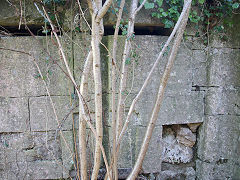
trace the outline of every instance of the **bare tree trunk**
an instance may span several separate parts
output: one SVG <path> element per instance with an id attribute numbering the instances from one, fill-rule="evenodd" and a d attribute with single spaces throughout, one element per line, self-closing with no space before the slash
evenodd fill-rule
<path id="1" fill-rule="evenodd" d="M 100 57 L 100 49 L 99 45 L 100 35 L 100 24 L 95 22 L 95 17 L 97 17 L 93 15 L 92 22 L 92 42 L 91 42 L 93 54 L 93 73 L 94 77 L 95 93 L 95 113 L 96 129 L 98 141 L 100 143 L 102 143 L 103 134 L 102 121 L 102 87 L 101 76 Z M 101 150 L 99 146 L 96 141 L 95 149 L 94 162 L 92 177 L 93 180 L 97 179 L 98 172 L 100 167 L 101 159 Z"/>
<path id="2" fill-rule="evenodd" d="M 120 23 L 122 16 L 123 9 L 125 4 L 125 0 L 121 0 L 121 2 L 118 15 L 117 18 L 116 26 L 114 34 L 114 39 L 113 44 L 112 55 L 111 72 L 111 77 L 112 99 L 111 98 L 112 104 L 112 136 L 113 140 L 112 149 L 112 159 L 111 166 L 113 163 L 112 176 L 116 179 L 118 179 L 117 163 L 116 156 L 116 116 L 116 103 L 115 99 L 116 93 L 116 65 L 117 59 L 116 61 L 117 46 L 119 29 Z"/>
<path id="3" fill-rule="evenodd" d="M 128 26 L 128 30 L 127 37 L 125 41 L 125 43 L 122 61 L 122 67 L 120 81 L 120 88 L 118 98 L 117 117 L 117 136 L 118 138 L 122 129 L 124 114 L 124 101 L 125 97 L 124 92 L 125 94 L 127 80 L 128 66 L 126 63 L 128 56 L 129 58 L 130 50 L 130 45 L 131 47 L 130 40 L 133 35 L 134 31 L 135 16 L 136 16 L 135 10 L 137 9 L 138 1 L 139 0 L 132 0 L 130 17 L 129 19 Z"/>
<path id="4" fill-rule="evenodd" d="M 86 180 L 88 179 L 87 174 L 87 159 L 86 136 L 86 122 L 83 117 L 82 111 L 80 109 L 79 112 L 79 147 L 80 155 L 81 173 L 81 178 L 82 180 Z M 90 51 L 86 59 L 82 75 L 81 80 L 80 88 L 80 92 L 84 100 L 86 97 L 88 93 L 88 80 L 89 75 L 92 65 L 93 60 L 92 55 L 92 51 Z M 85 112 L 87 108 L 85 106 Z M 81 108 L 80 105 L 79 108 Z"/>
<path id="5" fill-rule="evenodd" d="M 136 179 L 137 176 L 142 166 L 143 161 L 147 151 L 151 138 L 160 109 L 164 95 L 164 91 L 167 84 L 168 79 L 170 75 L 171 69 L 172 67 L 177 54 L 177 52 L 181 42 L 185 28 L 187 23 L 189 12 L 191 5 L 191 0 L 187 0 L 185 4 L 184 8 L 187 8 L 187 12 L 184 16 L 182 23 L 179 29 L 170 54 L 163 76 L 161 80 L 157 97 L 154 107 L 149 124 L 148 125 L 146 133 L 136 162 L 132 172 L 131 173 L 127 179 L 132 180 Z"/>
<path id="6" fill-rule="evenodd" d="M 96 0 L 94 1 L 88 0 L 88 3 L 91 11 L 92 21 L 92 39 L 91 43 L 93 56 L 93 73 L 94 77 L 95 95 L 95 111 L 96 131 L 97 137 L 95 146 L 94 161 L 94 165 L 91 179 L 93 180 L 97 179 L 98 173 L 100 168 L 101 160 L 101 149 L 100 144 L 102 144 L 103 133 L 102 120 L 102 92 L 101 71 L 101 65 L 100 52 L 100 48 L 99 46 L 104 32 L 103 25 L 103 21 L 102 19 L 105 14 L 109 8 L 112 2 L 112 0 L 107 0 L 102 6 L 102 0 Z"/>

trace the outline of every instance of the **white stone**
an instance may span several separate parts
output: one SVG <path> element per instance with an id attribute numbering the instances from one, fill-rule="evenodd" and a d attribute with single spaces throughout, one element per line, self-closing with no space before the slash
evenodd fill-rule
<path id="1" fill-rule="evenodd" d="M 163 158 L 163 162 L 166 162 L 174 164 L 177 163 L 187 163 L 191 161 L 193 156 L 193 152 L 192 148 L 185 146 L 179 143 L 178 142 L 175 136 L 173 130 L 172 132 L 171 128 L 169 128 L 164 132 L 166 133 L 163 137 L 163 153 L 162 151 Z"/>

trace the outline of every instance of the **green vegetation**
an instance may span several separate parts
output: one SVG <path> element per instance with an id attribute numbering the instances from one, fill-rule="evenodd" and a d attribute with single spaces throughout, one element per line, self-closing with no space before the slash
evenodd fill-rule
<path id="1" fill-rule="evenodd" d="M 200 22 L 204 23 L 209 29 L 213 29 L 218 31 L 222 31 L 224 28 L 221 23 L 224 23 L 228 25 L 228 26 L 232 26 L 232 22 L 225 22 L 224 19 L 228 17 L 231 17 L 235 10 L 239 9 L 240 3 L 235 0 L 193 0 L 193 7 L 190 13 L 189 18 L 190 22 L 197 24 Z M 151 13 L 152 17 L 160 18 L 162 23 L 165 25 L 165 28 L 172 28 L 178 19 L 183 6 L 184 0 L 148 0 L 144 5 L 145 9 L 150 9 L 157 10 Z M 142 3 L 143 0 L 141 0 Z"/>

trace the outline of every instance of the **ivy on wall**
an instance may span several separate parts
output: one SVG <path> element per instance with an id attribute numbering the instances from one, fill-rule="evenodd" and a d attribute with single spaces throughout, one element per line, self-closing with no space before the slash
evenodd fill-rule
<path id="1" fill-rule="evenodd" d="M 219 31 L 223 29 L 223 26 L 221 26 L 221 22 L 227 17 L 231 17 L 232 14 L 238 9 L 239 9 L 240 4 L 238 0 L 193 0 L 193 7 L 190 13 L 189 18 L 190 22 L 197 24 L 197 23 L 201 22 L 208 26 L 211 30 L 213 28 Z M 178 19 L 182 10 L 183 6 L 184 0 L 148 0 L 144 5 L 145 9 L 153 9 L 152 16 L 153 17 L 160 18 L 166 29 L 167 28 L 172 28 Z M 230 27 L 232 22 L 224 22 L 227 23 Z M 140 3 L 143 1 L 144 0 L 141 0 Z"/>

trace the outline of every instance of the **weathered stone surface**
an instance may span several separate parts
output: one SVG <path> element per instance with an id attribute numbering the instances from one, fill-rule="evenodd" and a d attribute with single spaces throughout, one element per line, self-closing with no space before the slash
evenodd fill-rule
<path id="1" fill-rule="evenodd" d="M 206 52 L 203 50 L 193 50 L 192 63 L 192 68 L 191 66 L 192 72 L 192 85 L 205 86 L 207 85 L 207 59 Z"/>
<path id="2" fill-rule="evenodd" d="M 47 96 L 45 97 L 36 97 L 30 98 L 29 102 L 30 106 L 30 118 L 31 130 L 34 131 L 38 131 L 55 130 L 59 129 L 59 128 L 63 130 L 68 130 L 72 129 L 72 123 L 71 110 L 75 107 L 70 105 L 70 97 L 68 96 L 53 96 L 51 97 L 55 108 L 58 119 L 56 119 L 56 114 L 55 116 L 54 111 L 50 100 Z"/>
<path id="3" fill-rule="evenodd" d="M 192 133 L 193 132 L 189 129 L 185 127 L 181 127 L 177 130 L 177 134 L 176 138 L 178 142 L 188 147 L 193 147 L 196 141 L 196 134 Z"/>
<path id="4" fill-rule="evenodd" d="M 8 179 L 12 180 L 17 179 L 53 179 L 62 178 L 61 146 L 60 148 L 59 136 L 54 132 L 36 132 L 30 133 L 5 134 L 1 134 L 0 139 L 0 164 L 3 164 L 4 168 L 0 168 L 0 177 L 4 179 Z"/>
<path id="5" fill-rule="evenodd" d="M 32 136 L 33 136 L 34 143 L 34 147 L 32 148 L 35 152 L 35 161 L 56 161 L 55 164 L 58 161 L 61 161 L 61 146 L 59 136 L 60 133 L 55 131 L 50 131 L 48 132 L 33 132 Z"/>
<path id="6" fill-rule="evenodd" d="M 4 172 L 0 173 L 0 178 L 9 180 L 24 179 L 30 180 L 47 179 L 58 179 L 62 178 L 62 171 L 61 164 L 59 163 L 48 161 L 38 161 L 34 162 L 27 162 L 29 163 L 23 162 L 18 162 L 10 163 L 6 164 L 5 168 L 6 168 Z"/>
<path id="7" fill-rule="evenodd" d="M 73 132 L 71 131 L 64 131 L 63 134 L 64 135 L 60 137 L 61 143 L 62 156 L 61 156 L 63 164 L 63 178 L 68 178 L 71 170 L 75 168 L 73 167 L 74 163 L 74 157 L 73 152 L 75 148 L 74 149 L 73 138 Z"/>
<path id="8" fill-rule="evenodd" d="M 159 53 L 167 39 L 167 36 L 146 36 L 136 35 L 134 39 L 134 44 L 137 44 L 138 47 L 133 47 L 133 50 L 137 53 L 138 58 L 131 57 L 131 65 L 129 65 L 128 81 L 127 86 L 127 92 L 135 93 L 139 91 L 142 85 L 153 65 Z M 169 82 L 165 93 L 173 94 L 177 94 L 175 89 L 179 89 L 180 92 L 189 92 L 191 88 L 192 84 L 192 78 L 191 61 L 192 53 L 190 50 L 191 45 L 191 41 L 187 41 L 182 44 L 177 55 L 176 61 L 170 76 Z M 161 75 L 162 76 L 163 72 L 166 62 L 166 57 L 170 50 L 170 47 L 160 61 L 158 66 L 155 70 L 152 77 L 150 82 L 147 87 L 145 91 L 147 92 L 152 91 L 156 92 L 159 86 L 160 80 Z M 120 68 L 123 50 L 124 42 L 125 37 L 119 38 L 119 45 L 117 53 L 117 63 Z M 113 37 L 109 36 L 108 42 L 110 50 L 112 45 Z M 110 90 L 112 85 L 109 85 Z M 152 46 L 154 48 L 148 48 Z M 111 63 L 110 59 L 108 63 Z M 111 74 L 109 74 L 109 75 L 111 79 Z"/>
<path id="9" fill-rule="evenodd" d="M 29 130 L 29 116 L 28 103 L 28 99 L 26 98 L 8 98 L 0 97 L 0 124 L 1 124 L 0 128 L 0 132 L 24 132 L 28 130 Z"/>
<path id="10" fill-rule="evenodd" d="M 239 79 L 240 73 L 240 53 L 239 49 L 235 49 L 225 48 L 220 49 L 214 48 L 210 53 L 210 66 L 208 76 L 209 81 L 209 85 L 214 86 L 240 86 L 240 77 Z"/>
<path id="11" fill-rule="evenodd" d="M 194 167 L 186 167 L 184 168 L 180 168 L 182 169 L 177 168 L 169 170 L 165 170 L 160 173 L 159 174 L 156 179 L 159 180 L 167 180 L 171 179 L 178 180 L 195 180 L 196 176 L 196 173 L 194 169 L 192 168 Z"/>
<path id="12" fill-rule="evenodd" d="M 205 180 L 225 179 L 229 179 L 238 180 L 240 176 L 236 176 L 239 171 L 239 166 L 231 161 L 224 162 L 219 164 L 206 162 L 200 160 L 196 160 L 196 175 L 198 179 Z M 238 168 L 238 172 L 234 171 L 235 170 L 231 167 L 235 167 L 234 166 Z"/>
<path id="13" fill-rule="evenodd" d="M 39 73 L 36 66 L 33 61 L 33 58 L 27 55 L 22 53 L 5 50 L 1 50 L 0 57 L 1 58 L 0 65 L 0 72 L 1 70 L 0 79 L 0 96 L 9 97 L 36 96 L 43 95 L 47 95 L 45 86 L 43 82 L 39 77 Z M 35 38 L 31 37 L 8 37 L 0 39 L 0 46 L 9 49 L 18 50 L 24 52 L 30 53 L 34 56 L 39 67 L 42 72 L 51 95 L 69 95 L 72 90 L 72 84 L 70 81 L 58 66 L 58 65 L 54 63 L 44 49 L 46 42 L 44 37 L 39 37 Z M 50 45 L 49 49 L 51 56 L 58 64 L 62 66 L 59 56 L 56 52 L 56 48 L 52 48 Z M 49 43 L 52 41 L 48 38 Z M 66 72 L 65 68 L 62 69 Z"/>
<path id="14" fill-rule="evenodd" d="M 26 148 L 26 149 L 31 148 L 33 143 L 26 143 L 27 139 L 25 135 L 22 133 L 20 134 L 1 134 L 0 138 L 1 142 L 0 147 L 0 163 L 6 164 L 7 163 L 15 162 L 19 161 L 22 162 L 26 160 L 26 158 L 25 154 L 23 150 Z"/>
<path id="15" fill-rule="evenodd" d="M 239 88 L 236 88 L 232 86 L 228 86 L 230 87 L 226 87 L 210 88 L 208 89 L 206 95 L 206 102 L 205 113 L 208 115 L 238 115 L 240 114 L 240 110 L 239 106 L 240 102 L 240 92 Z"/>
<path id="16" fill-rule="evenodd" d="M 120 154 L 118 160 L 118 168 L 133 168 L 135 161 L 137 160 L 138 154 L 140 150 L 144 135 L 145 135 L 146 127 L 134 125 L 131 124 L 123 137 L 120 148 Z M 156 126 L 153 133 L 151 141 L 149 146 L 148 151 L 144 160 L 142 170 L 145 173 L 150 173 L 159 172 L 161 169 L 161 161 L 162 163 L 161 156 L 162 148 L 161 144 L 162 128 L 161 126 Z M 111 135 L 111 130 L 110 133 Z"/>
<path id="17" fill-rule="evenodd" d="M 174 96 L 166 95 L 164 98 L 163 103 L 160 109 L 159 116 L 157 121 L 157 125 L 183 124 L 190 123 L 194 123 L 203 122 L 204 118 L 203 119 L 204 113 L 204 92 L 198 91 L 193 91 L 189 94 L 187 94 L 180 96 Z M 149 90 L 151 91 L 144 92 L 142 97 L 136 105 L 135 110 L 132 115 L 131 120 L 135 125 L 139 125 L 146 126 L 149 120 L 155 100 L 152 92 L 157 90 Z M 130 94 L 125 102 L 126 108 L 126 116 L 128 112 L 129 105 L 137 94 Z M 111 125 L 111 115 L 109 118 L 109 125 Z M 111 108 L 111 101 L 110 106 Z"/>
<path id="18" fill-rule="evenodd" d="M 192 49 L 195 50 L 203 50 L 207 51 L 208 50 L 207 45 L 205 42 L 205 38 L 203 37 L 204 38 L 198 37 L 193 36 L 192 39 Z"/>
<path id="19" fill-rule="evenodd" d="M 188 123 L 187 125 L 194 134 L 196 132 L 198 128 L 202 123 Z"/>
<path id="20" fill-rule="evenodd" d="M 12 180 L 21 179 L 25 179 L 29 180 L 33 178 L 32 177 L 28 172 L 28 167 L 27 163 L 23 162 L 14 162 L 12 163 L 4 163 L 3 169 L 0 170 L 0 179 Z"/>
<path id="21" fill-rule="evenodd" d="M 62 166 L 61 162 L 51 161 L 37 161 L 33 162 L 30 162 L 29 165 L 29 172 L 28 172 L 32 177 L 32 179 L 58 179 L 62 178 Z"/>
<path id="22" fill-rule="evenodd" d="M 20 2 L 16 0 L 12 0 L 14 1 L 1 1 L 0 4 L 1 9 L 0 12 L 0 25 L 3 26 L 11 26 L 18 27 L 18 26 L 20 22 L 21 15 L 21 11 L 23 11 L 20 6 Z M 39 13 L 31 0 L 27 0 L 22 4 L 22 8 L 24 8 L 24 13 L 23 15 L 26 20 L 28 25 L 43 26 L 44 24 L 44 20 L 40 13 Z M 24 23 L 24 21 L 22 18 L 22 23 Z"/>
<path id="23" fill-rule="evenodd" d="M 3 158 L 1 161 L 6 163 L 21 162 L 45 161 L 46 160 L 52 161 L 61 159 L 61 149 L 58 136 L 55 132 L 46 132 L 48 133 L 40 132 L 29 133 L 31 132 L 27 133 L 13 134 L 7 134 L 1 135 L 1 144 L 0 151 Z"/>
<path id="24" fill-rule="evenodd" d="M 162 156 L 162 126 L 156 126 L 152 135 L 152 136 L 144 161 L 143 160 L 142 171 L 145 173 L 151 173 L 158 172 L 161 170 Z M 138 156 L 138 154 L 140 150 L 141 145 L 143 141 L 143 136 L 144 138 L 145 134 L 147 128 L 145 127 L 141 127 L 141 126 L 136 129 L 135 140 L 133 138 L 133 141 L 135 144 L 134 150 L 135 148 L 134 157 L 134 162 L 135 162 Z"/>
<path id="25" fill-rule="evenodd" d="M 215 35 L 210 36 L 210 43 L 211 47 L 224 48 L 224 47 L 231 48 L 239 48 L 240 46 L 240 37 L 239 33 L 240 25 L 239 21 L 240 15 L 238 14 L 232 14 L 234 15 L 227 20 L 225 21 L 231 21 L 232 23 L 232 27 L 230 27 L 226 24 L 225 26 L 224 24 L 225 32 L 225 36 L 224 38 L 220 38 L 222 37 L 214 33 Z"/>
<path id="26" fill-rule="evenodd" d="M 199 134 L 200 134 L 198 141 L 198 156 L 201 160 L 205 162 L 216 163 L 220 161 L 221 162 L 223 158 L 227 161 L 234 161 L 236 164 L 240 162 L 239 153 L 239 149 L 240 141 L 239 137 L 240 133 L 239 128 L 240 119 L 239 116 L 224 115 L 220 115 L 218 116 L 207 116 L 202 126 L 201 126 Z M 224 166 L 229 168 L 226 169 L 234 169 L 234 166 Z"/>
<path id="27" fill-rule="evenodd" d="M 0 4 L 1 9 L 0 18 L 0 26 L 9 26 L 18 27 L 20 20 L 21 10 L 19 1 L 16 0 L 12 1 L 2 1 Z M 69 30 L 71 26 L 70 22 L 74 17 L 74 24 L 80 24 L 80 30 L 85 31 L 89 31 L 88 25 L 86 27 L 85 21 L 81 16 L 79 20 L 77 16 L 78 11 L 72 10 L 71 12 L 70 3 L 66 3 L 65 5 L 59 5 L 59 4 L 55 7 L 57 12 L 60 16 L 59 19 L 63 22 L 63 26 L 65 30 Z M 24 16 L 29 26 L 33 25 L 38 27 L 44 26 L 44 19 L 40 13 L 37 9 L 32 1 L 28 0 L 24 3 Z M 155 10 L 147 10 L 143 8 L 142 9 L 136 17 L 136 25 L 141 26 L 158 26 L 162 27 L 164 26 L 158 18 L 154 18 L 150 15 Z M 115 25 L 116 21 L 116 15 L 112 7 L 111 7 L 107 14 L 104 18 L 104 25 L 111 26 Z M 85 18 L 86 18 L 89 24 L 91 20 L 90 14 L 85 0 L 80 2 L 83 9 Z M 131 3 L 130 1 L 127 1 L 124 9 L 123 18 L 125 22 L 129 19 L 129 15 Z M 22 22 L 23 24 L 23 19 Z"/>
<path id="28" fill-rule="evenodd" d="M 204 103 L 204 94 L 201 92 L 196 92 L 192 91 L 190 94 L 182 95 L 171 96 L 166 94 L 164 98 L 163 103 L 160 110 L 157 122 L 158 125 L 181 124 L 200 122 L 204 121 L 203 120 L 204 110 L 203 111 Z M 144 93 L 142 98 L 136 105 L 135 112 L 136 110 L 137 115 L 135 119 L 139 123 L 143 125 L 146 125 L 148 121 L 155 101 L 154 100 L 155 96 L 150 92 L 146 92 L 148 93 Z"/>
<path id="29" fill-rule="evenodd" d="M 79 133 L 78 129 L 75 129 L 75 131 L 63 131 L 61 135 L 60 134 L 61 148 L 61 154 L 63 174 L 63 178 L 76 177 L 78 176 L 78 172 L 77 168 L 78 166 L 80 168 L 80 164 L 79 147 Z M 93 166 L 93 162 L 94 158 L 93 157 L 94 151 L 95 139 L 92 134 L 91 134 L 89 129 L 86 130 L 87 138 L 87 169 L 90 170 Z M 77 161 L 79 163 L 77 167 Z M 105 152 L 107 153 L 107 148 Z M 75 132 L 75 136 L 74 138 L 74 134 Z M 76 159 L 78 156 L 78 160 Z M 102 160 L 102 164 L 104 164 L 103 162 Z"/>
<path id="30" fill-rule="evenodd" d="M 191 38 L 181 45 L 177 58 L 169 79 L 165 94 L 165 98 L 161 109 L 159 115 L 158 125 L 167 124 L 179 124 L 199 122 L 203 122 L 203 108 L 204 104 L 203 100 L 204 96 L 204 92 L 191 92 L 193 83 L 201 85 L 206 84 L 206 74 L 204 73 L 205 65 L 200 64 L 206 62 L 206 55 L 202 51 L 196 50 L 194 56 L 192 55 L 191 48 Z M 127 93 L 131 92 L 130 96 L 129 94 L 125 104 L 126 110 L 130 106 L 131 102 L 142 85 L 150 70 L 159 52 L 167 37 L 151 36 L 135 36 L 134 42 L 139 46 L 136 50 L 136 53 L 141 57 L 138 59 L 131 59 L 132 64 L 129 66 L 130 70 L 128 76 Z M 155 71 L 151 80 L 143 94 L 142 99 L 136 104 L 135 113 L 133 118 L 136 123 L 140 125 L 146 125 L 153 107 L 155 100 L 155 96 L 157 93 L 160 80 L 166 60 L 166 56 L 161 60 L 159 65 Z M 117 48 L 117 61 L 120 61 L 122 56 L 122 48 Z M 119 38 L 119 45 L 124 45 L 124 38 Z M 109 37 L 108 44 L 112 45 L 112 38 Z M 111 73 L 109 73 L 109 82 L 111 82 Z M 111 83 L 108 88 L 111 90 Z M 111 66 L 111 61 L 109 61 L 109 66 Z M 134 65 L 134 74 L 132 69 Z M 185 106 L 185 110 L 181 109 Z M 122 63 L 118 62 L 119 66 Z"/>
<path id="31" fill-rule="evenodd" d="M 118 167 L 121 168 L 127 168 L 131 167 L 132 168 L 134 164 L 135 152 L 134 153 L 135 148 L 134 144 L 135 140 L 134 133 L 135 133 L 134 129 L 128 130 L 125 134 L 121 143 L 119 156 L 118 160 Z"/>
<path id="32" fill-rule="evenodd" d="M 163 162 L 166 162 L 174 164 L 183 163 L 187 163 L 191 161 L 193 157 L 193 152 L 192 148 L 185 146 L 177 141 L 174 131 L 170 128 L 165 128 L 163 132 L 163 150 L 162 154 Z"/>

